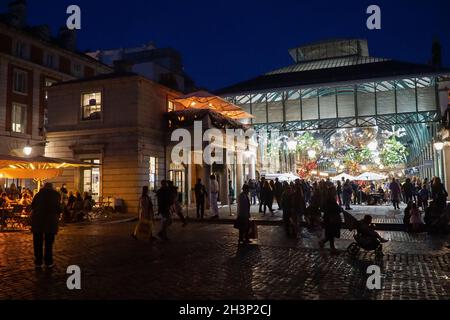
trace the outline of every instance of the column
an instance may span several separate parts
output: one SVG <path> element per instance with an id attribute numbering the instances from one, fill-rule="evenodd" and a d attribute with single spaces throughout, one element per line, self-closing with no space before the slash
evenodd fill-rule
<path id="1" fill-rule="evenodd" d="M 236 166 L 236 187 L 235 194 L 239 194 L 241 192 L 243 185 L 244 179 L 243 174 L 244 176 L 243 169 L 243 164 L 239 163 L 237 163 Z"/>
<path id="2" fill-rule="evenodd" d="M 221 204 L 223 205 L 227 205 L 228 203 L 229 188 L 228 185 L 229 178 L 228 177 L 228 167 L 225 163 L 224 166 L 224 170 L 220 178 L 220 192 L 219 192 Z"/>
<path id="3" fill-rule="evenodd" d="M 210 183 L 211 167 L 211 166 L 204 163 L 202 169 L 203 173 L 203 177 L 202 180 L 208 193 L 207 201 L 206 201 L 205 205 L 205 209 L 209 210 L 210 206 L 209 201 Z"/>
<path id="4" fill-rule="evenodd" d="M 256 158 L 254 157 L 252 157 L 249 166 L 249 179 L 256 179 Z"/>
<path id="5" fill-rule="evenodd" d="M 444 181 L 443 182 L 446 189 L 448 192 L 450 189 L 450 147 L 447 147 L 446 145 L 442 151 L 443 157 L 442 161 L 443 171 L 443 177 Z"/>

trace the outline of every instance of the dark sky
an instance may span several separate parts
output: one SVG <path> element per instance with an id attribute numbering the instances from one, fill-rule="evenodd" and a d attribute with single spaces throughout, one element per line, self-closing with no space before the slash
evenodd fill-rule
<path id="1" fill-rule="evenodd" d="M 65 24 L 67 5 L 78 4 L 82 10 L 82 29 L 77 36 L 80 50 L 89 50 L 136 46 L 152 41 L 159 47 L 173 47 L 181 52 L 186 70 L 198 84 L 212 90 L 238 82 L 292 63 L 287 50 L 300 44 L 331 38 L 352 37 L 361 37 L 369 39 L 370 55 L 420 63 L 425 63 L 431 58 L 431 41 L 436 34 L 440 39 L 443 47 L 444 64 L 450 67 L 450 0 L 391 0 L 387 1 L 373 0 L 336 0 L 332 1 L 316 0 L 211 0 L 207 1 L 185 0 L 176 1 L 130 0 L 125 1 L 89 0 L 28 0 L 28 21 L 32 24 L 49 24 L 55 34 L 59 26 Z M 369 31 L 366 27 L 366 8 L 372 4 L 380 5 L 382 13 L 382 31 Z M 7 0 L 1 0 L 0 10 L 5 12 Z"/>

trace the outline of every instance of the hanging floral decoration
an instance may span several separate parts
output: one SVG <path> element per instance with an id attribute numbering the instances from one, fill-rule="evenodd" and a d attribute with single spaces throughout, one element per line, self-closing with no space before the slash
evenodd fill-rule
<path id="1" fill-rule="evenodd" d="M 300 167 L 297 171 L 297 173 L 301 178 L 305 178 L 309 176 L 314 169 L 315 171 L 318 167 L 318 166 L 316 161 L 313 161 L 305 163 L 301 168 Z"/>
<path id="2" fill-rule="evenodd" d="M 409 154 L 406 147 L 401 143 L 397 139 L 395 135 L 392 135 L 389 139 L 385 140 L 384 144 L 380 153 L 380 158 L 383 165 L 388 167 L 403 164 L 407 161 L 407 157 Z"/>

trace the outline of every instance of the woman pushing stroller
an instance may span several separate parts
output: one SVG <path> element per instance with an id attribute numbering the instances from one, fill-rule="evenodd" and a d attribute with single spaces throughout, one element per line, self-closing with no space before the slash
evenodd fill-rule
<path id="1" fill-rule="evenodd" d="M 388 242 L 389 240 L 382 238 L 379 233 L 376 232 L 372 224 L 372 216 L 366 215 L 362 220 L 358 221 L 357 230 L 357 235 L 355 238 L 357 242 L 363 249 L 368 250 L 376 250 L 377 255 L 383 256 L 382 249 L 382 243 Z"/>

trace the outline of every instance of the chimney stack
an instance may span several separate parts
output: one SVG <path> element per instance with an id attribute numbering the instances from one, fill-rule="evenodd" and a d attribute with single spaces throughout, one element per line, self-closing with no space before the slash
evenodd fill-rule
<path id="1" fill-rule="evenodd" d="M 442 67 L 442 47 L 438 38 L 436 36 L 433 41 L 432 48 L 432 60 L 431 62 L 432 66 L 437 68 Z"/>
<path id="2" fill-rule="evenodd" d="M 27 0 L 16 0 L 9 3 L 9 12 L 10 24 L 15 27 L 18 28 L 22 28 L 26 27 L 27 6 L 26 1 Z"/>
<path id="3" fill-rule="evenodd" d="M 72 30 L 66 29 L 68 28 L 64 26 L 60 28 L 59 32 L 59 36 L 58 38 L 60 46 L 68 50 L 72 51 L 76 51 L 77 47 L 77 43 L 76 30 Z"/>

